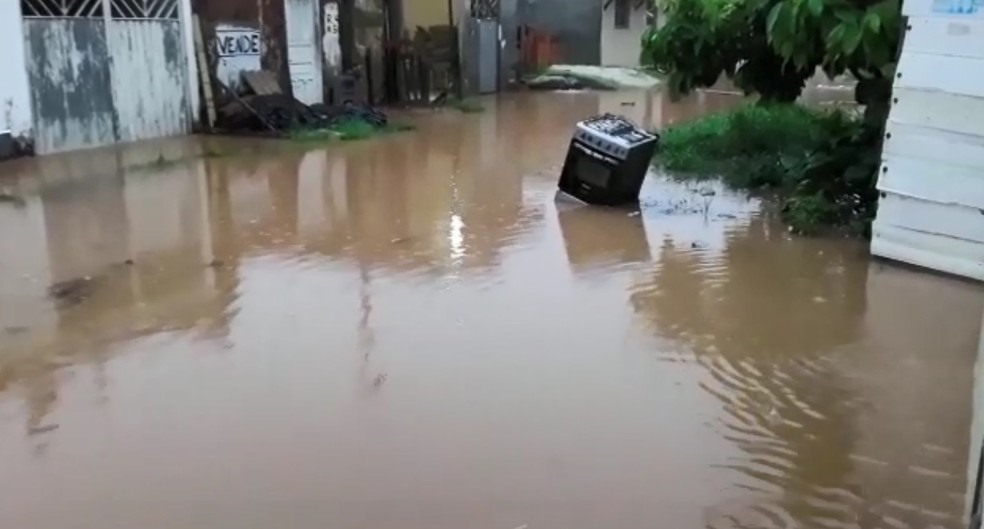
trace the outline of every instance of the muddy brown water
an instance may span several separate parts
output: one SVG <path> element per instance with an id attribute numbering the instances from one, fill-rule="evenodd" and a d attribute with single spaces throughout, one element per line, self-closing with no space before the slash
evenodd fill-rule
<path id="1" fill-rule="evenodd" d="M 769 204 L 711 184 L 680 185 L 653 174 L 638 211 L 592 209 L 554 201 L 557 172 L 574 120 L 601 111 L 619 111 L 659 124 L 733 104 L 733 96 L 711 94 L 680 104 L 616 94 L 536 94 L 489 100 L 485 114 L 415 114 L 418 131 L 312 151 L 247 140 L 186 139 L 5 164 L 5 185 L 24 203 L 0 203 L 0 527 L 13 529 L 634 528 L 958 528 L 965 508 L 973 375 L 984 297 L 981 286 L 872 261 L 860 241 L 791 237 Z"/>

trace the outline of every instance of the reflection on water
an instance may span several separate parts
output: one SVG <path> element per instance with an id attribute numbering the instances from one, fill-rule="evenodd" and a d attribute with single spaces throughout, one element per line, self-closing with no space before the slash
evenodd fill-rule
<path id="1" fill-rule="evenodd" d="M 489 100 L 485 114 L 440 113 L 417 116 L 418 132 L 306 152 L 242 140 L 184 140 L 21 162 L 11 185 L 24 194 L 26 205 L 0 204 L 0 524 L 25 529 L 156 527 L 262 528 L 609 527 L 961 527 L 974 366 L 984 302 L 980 286 L 871 262 L 858 241 L 793 238 L 768 205 L 712 184 L 681 185 L 650 178 L 639 210 L 603 210 L 554 201 L 556 177 L 573 121 L 600 110 L 641 109 L 640 122 L 662 123 L 735 102 L 713 94 L 675 106 L 659 98 L 623 105 L 625 94 L 537 94 Z M 72 301 L 52 299 L 49 286 L 74 281 L 84 285 Z M 163 151 L 186 162 L 147 165 Z M 244 152 L 235 157 L 196 157 L 215 150 Z"/>

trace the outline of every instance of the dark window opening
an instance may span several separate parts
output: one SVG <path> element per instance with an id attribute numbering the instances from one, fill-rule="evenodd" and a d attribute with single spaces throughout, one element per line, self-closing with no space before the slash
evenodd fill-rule
<path id="1" fill-rule="evenodd" d="M 614 5 L 614 23 L 615 29 L 629 29 L 630 25 L 631 11 L 630 0 L 615 0 Z"/>

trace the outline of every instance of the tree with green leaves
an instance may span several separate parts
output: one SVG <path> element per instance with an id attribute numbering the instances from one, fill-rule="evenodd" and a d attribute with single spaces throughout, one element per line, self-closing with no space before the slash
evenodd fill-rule
<path id="1" fill-rule="evenodd" d="M 667 15 L 667 23 L 659 29 L 652 28 L 643 38 L 643 60 L 667 75 L 670 88 L 680 95 L 713 84 L 723 75 L 731 78 L 740 89 L 763 96 L 765 100 L 794 101 L 808 81 L 820 68 L 832 78 L 849 72 L 858 80 L 857 101 L 863 104 L 888 99 L 899 43 L 901 17 L 899 0 L 864 1 L 830 0 L 665 0 L 663 7 Z"/>
<path id="2" fill-rule="evenodd" d="M 671 93 L 679 96 L 716 83 L 723 76 L 732 80 L 737 87 L 767 103 L 791 103 L 799 97 L 808 80 L 821 70 L 832 78 L 849 73 L 857 82 L 854 99 L 866 108 L 863 122 L 850 127 L 842 120 L 834 121 L 827 138 L 819 138 L 816 147 L 793 167 L 785 167 L 796 187 L 789 202 L 794 216 L 807 219 L 799 224 L 831 224 L 867 226 L 873 216 L 877 199 L 875 185 L 882 135 L 887 114 L 900 42 L 902 19 L 899 0 L 660 0 L 667 22 L 659 28 L 651 28 L 642 39 L 642 61 L 664 74 Z"/>

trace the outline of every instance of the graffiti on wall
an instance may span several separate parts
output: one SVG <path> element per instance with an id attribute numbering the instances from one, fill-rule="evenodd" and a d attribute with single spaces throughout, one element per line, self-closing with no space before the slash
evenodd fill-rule
<path id="1" fill-rule="evenodd" d="M 231 88 L 237 87 L 241 82 L 241 76 L 243 72 L 261 70 L 262 41 L 259 29 L 238 26 L 221 24 L 216 27 L 216 51 L 218 59 L 216 75 L 218 79 L 227 86 Z"/>
<path id="2" fill-rule="evenodd" d="M 328 2 L 323 5 L 324 20 L 323 51 L 326 63 L 330 69 L 337 69 L 341 67 L 340 31 L 338 4 L 334 2 Z"/>

